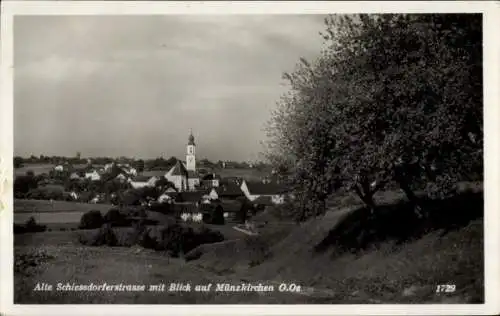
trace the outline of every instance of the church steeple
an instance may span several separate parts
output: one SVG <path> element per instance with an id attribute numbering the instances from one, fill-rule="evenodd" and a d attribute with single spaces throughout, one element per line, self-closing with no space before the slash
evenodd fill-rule
<path id="1" fill-rule="evenodd" d="M 187 170 L 196 171 L 196 165 L 195 148 L 194 137 L 191 129 L 190 134 L 188 140 L 187 150 L 186 161 L 186 168 Z"/>
<path id="2" fill-rule="evenodd" d="M 188 140 L 188 145 L 195 145 L 194 141 L 194 137 L 192 133 L 192 129 L 191 128 L 190 133 Z"/>

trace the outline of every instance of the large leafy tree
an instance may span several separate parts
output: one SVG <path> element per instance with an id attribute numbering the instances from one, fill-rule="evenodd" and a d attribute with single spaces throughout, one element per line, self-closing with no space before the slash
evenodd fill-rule
<path id="1" fill-rule="evenodd" d="M 468 173 L 482 168 L 482 124 L 481 17 L 472 15 L 387 15 L 370 15 L 332 16 L 326 20 L 326 31 L 323 35 L 327 47 L 313 64 L 302 59 L 294 73 L 284 75 L 290 82 L 290 92 L 282 98 L 269 123 L 268 158 L 276 165 L 285 165 L 293 170 L 294 176 L 292 180 L 299 197 L 293 214 L 299 221 L 325 212 L 325 199 L 341 184 L 347 189 L 354 190 L 373 211 L 376 207 L 373 198 L 374 193 L 393 180 L 397 183 L 419 210 L 418 200 L 413 192 L 416 183 L 423 179 L 432 193 L 446 195 L 451 187 Z"/>

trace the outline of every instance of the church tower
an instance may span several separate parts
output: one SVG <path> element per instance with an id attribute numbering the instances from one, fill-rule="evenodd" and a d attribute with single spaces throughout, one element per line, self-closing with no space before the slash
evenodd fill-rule
<path id="1" fill-rule="evenodd" d="M 189 171 L 196 171 L 196 167 L 195 150 L 195 146 L 194 137 L 191 130 L 190 135 L 188 139 L 187 151 L 186 160 L 186 169 Z"/>

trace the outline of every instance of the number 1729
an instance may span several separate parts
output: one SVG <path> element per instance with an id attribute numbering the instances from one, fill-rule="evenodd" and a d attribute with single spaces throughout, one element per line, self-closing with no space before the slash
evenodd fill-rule
<path id="1" fill-rule="evenodd" d="M 451 293 L 455 292 L 456 288 L 457 287 L 453 284 L 444 284 L 442 285 L 437 285 L 436 292 L 437 293 Z"/>

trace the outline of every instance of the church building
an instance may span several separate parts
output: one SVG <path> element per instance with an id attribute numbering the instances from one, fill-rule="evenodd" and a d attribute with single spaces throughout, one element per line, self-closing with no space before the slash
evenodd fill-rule
<path id="1" fill-rule="evenodd" d="M 196 162 L 195 143 L 193 134 L 191 132 L 188 140 L 186 158 L 186 162 L 185 164 L 178 160 L 175 165 L 169 170 L 165 176 L 166 179 L 172 182 L 179 191 L 194 191 L 198 187 L 200 183 L 200 179 L 196 169 Z"/>

